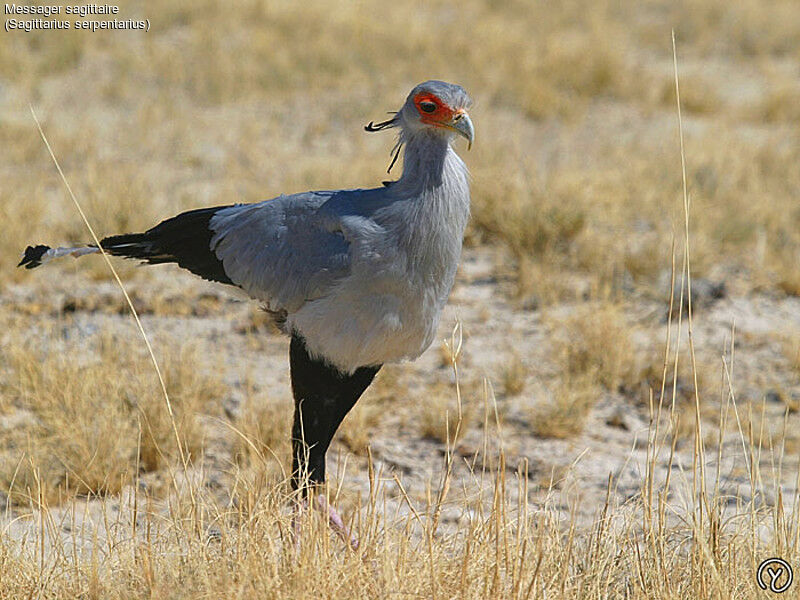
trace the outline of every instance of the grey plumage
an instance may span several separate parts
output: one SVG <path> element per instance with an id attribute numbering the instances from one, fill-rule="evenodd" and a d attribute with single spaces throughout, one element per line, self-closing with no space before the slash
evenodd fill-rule
<path id="1" fill-rule="evenodd" d="M 302 334 L 312 355 L 324 358 L 347 373 L 359 367 L 416 358 L 432 343 L 439 318 L 453 284 L 470 207 L 467 169 L 450 145 L 452 135 L 414 125 L 414 96 L 427 89 L 450 93 L 459 108 L 468 106 L 468 98 L 461 87 L 437 82 L 416 87 L 397 117 L 401 143 L 405 143 L 404 170 L 399 180 L 382 188 L 309 193 L 281 197 L 255 205 L 239 206 L 221 210 L 209 221 L 214 234 L 211 245 L 229 277 L 253 297 L 266 302 L 270 310 L 286 312 L 286 331 Z"/>
<path id="2" fill-rule="evenodd" d="M 232 280 L 254 298 L 266 302 L 270 310 L 296 311 L 306 302 L 320 297 L 335 282 L 348 274 L 350 270 L 349 242 L 345 239 L 335 219 L 325 219 L 323 207 L 335 192 L 310 192 L 281 197 L 251 205 L 240 205 L 220 210 L 211 220 L 210 225 L 212 232 L 211 247 L 223 264 L 225 271 Z"/>
<path id="3" fill-rule="evenodd" d="M 371 129 L 399 128 L 398 147 L 405 147 L 403 173 L 399 180 L 381 188 L 300 193 L 253 204 L 208 209 L 206 236 L 212 257 L 195 262 L 176 251 L 174 239 L 160 243 L 157 226 L 146 233 L 112 237 L 126 242 L 106 249 L 113 253 L 158 262 L 201 265 L 193 270 L 202 276 L 210 263 L 220 264 L 219 275 L 207 277 L 234 284 L 284 317 L 285 332 L 302 336 L 311 355 L 323 359 L 347 374 L 361 367 L 417 357 L 432 343 L 442 310 L 453 284 L 469 212 L 469 187 L 466 167 L 450 145 L 455 135 L 461 134 L 471 142 L 474 134 L 467 110 L 471 101 L 462 87 L 432 80 L 415 87 L 393 119 Z M 179 241 L 191 233 L 177 215 L 170 230 L 180 232 Z M 56 249 L 35 258 L 37 264 L 75 249 Z"/>

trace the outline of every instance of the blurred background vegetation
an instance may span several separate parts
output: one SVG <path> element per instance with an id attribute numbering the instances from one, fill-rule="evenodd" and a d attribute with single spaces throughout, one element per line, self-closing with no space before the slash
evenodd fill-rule
<path id="1" fill-rule="evenodd" d="M 794 0 L 619 2 L 432 1 L 421 3 L 351 2 L 197 1 L 172 0 L 156 5 L 133 1 L 122 5 L 120 18 L 150 18 L 151 32 L 13 32 L 0 39 L 0 144 L 3 148 L 0 217 L 16 226 L 0 242 L 5 283 L 21 277 L 11 267 L 24 244 L 46 230 L 53 241 L 80 241 L 86 237 L 54 174 L 26 106 L 34 104 L 72 181 L 102 233 L 138 229 L 182 208 L 238 201 L 247 202 L 311 188 L 379 186 L 392 142 L 387 135 L 365 135 L 360 126 L 399 106 L 408 90 L 419 81 L 437 77 L 464 85 L 473 96 L 477 143 L 465 158 L 473 173 L 474 217 L 467 242 L 507 247 L 514 294 L 525 301 L 548 302 L 589 294 L 663 293 L 672 240 L 681 211 L 670 31 L 675 28 L 681 65 L 690 184 L 697 235 L 694 246 L 696 274 L 725 279 L 744 288 L 765 286 L 800 293 L 800 203 L 800 9 Z"/>

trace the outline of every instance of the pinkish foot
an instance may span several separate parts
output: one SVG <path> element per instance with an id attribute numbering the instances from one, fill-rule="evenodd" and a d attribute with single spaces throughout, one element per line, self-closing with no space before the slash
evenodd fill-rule
<path id="1" fill-rule="evenodd" d="M 316 496 L 315 507 L 324 514 L 327 513 L 329 525 L 339 536 L 342 540 L 346 542 L 353 551 L 359 550 L 359 541 L 350 531 L 337 511 L 328 501 L 325 495 L 320 494 Z"/>
<path id="2" fill-rule="evenodd" d="M 350 531 L 339 514 L 323 494 L 319 494 L 315 496 L 314 508 L 327 516 L 329 526 L 355 552 L 359 547 L 359 541 Z M 292 519 L 292 532 L 296 554 L 298 554 L 300 549 L 300 523 L 302 515 L 308 508 L 308 500 L 304 499 L 296 504 L 295 513 Z"/>

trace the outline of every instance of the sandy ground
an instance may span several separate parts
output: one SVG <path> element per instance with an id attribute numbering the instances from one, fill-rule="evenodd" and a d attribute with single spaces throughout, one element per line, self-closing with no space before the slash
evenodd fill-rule
<path id="1" fill-rule="evenodd" d="M 457 322 L 463 328 L 464 350 L 459 362 L 465 412 L 471 415 L 466 435 L 455 446 L 451 495 L 442 512 L 442 524 L 460 520 L 470 508 L 489 503 L 499 449 L 504 451 L 510 497 L 525 489 L 534 506 L 556 510 L 553 514 L 574 514 L 585 524 L 596 517 L 608 493 L 612 503 L 620 504 L 640 493 L 646 470 L 650 414 L 646 392 L 605 394 L 598 399 L 581 434 L 567 439 L 549 439 L 531 434 L 531 422 L 534 405 L 546 401 L 554 370 L 548 339 L 553 332 L 541 310 L 523 310 L 502 291 L 507 283 L 495 277 L 502 254 L 488 249 L 466 250 L 459 278 L 441 323 L 439 339 L 449 339 Z M 142 282 L 136 276 L 128 286 L 161 356 L 179 352 L 182 344 L 192 343 L 206 359 L 197 368 L 218 370 L 229 389 L 222 400 L 221 416 L 204 418 L 204 453 L 192 470 L 221 505 L 228 503 L 232 477 L 231 435 L 223 420 L 235 420 L 242 406 L 244 379 L 250 376 L 261 396 L 285 406 L 285 434 L 287 438 L 292 403 L 288 385 L 287 340 L 263 327 L 254 331 L 249 327 L 257 310 L 250 302 L 169 267 L 160 267 Z M 360 401 L 379 410 L 370 431 L 371 456 L 379 484 L 386 492 L 388 514 L 404 515 L 409 509 L 408 498 L 418 511 L 439 488 L 446 456 L 444 443 L 420 434 L 420 409 L 435 386 L 454 381 L 452 372 L 435 347 L 413 363 L 388 366 L 380 376 L 392 380 L 391 388 L 377 386 L 392 398 L 378 402 L 372 390 Z M 89 340 L 102 332 L 129 339 L 139 335 L 114 283 L 87 281 L 78 273 L 51 281 L 44 269 L 34 275 L 35 283 L 15 285 L 3 295 L 0 307 L 25 323 L 29 333 L 56 352 L 65 341 Z M 800 299 L 754 294 L 698 303 L 694 324 L 695 348 L 721 381 L 723 359 L 735 325 L 735 378 L 758 383 L 760 373 L 773 373 L 779 382 L 783 355 L 770 341 L 790 327 L 800 327 Z M 752 493 L 737 427 L 733 424 L 723 436 L 724 460 L 718 461 L 714 418 L 707 419 L 707 474 L 720 477 L 721 492 L 733 503 L 747 500 Z M 341 490 L 341 504 L 349 510 L 369 495 L 368 457 L 351 453 L 342 443 L 334 443 L 328 455 L 330 474 Z M 800 395 L 800 388 L 785 381 L 780 393 L 754 384 L 735 390 L 741 420 L 747 411 L 764 412 L 768 430 L 783 428 L 786 403 L 780 394 Z M 676 482 L 673 501 L 681 502 L 681 490 L 690 488 L 694 443 L 689 435 L 678 442 L 673 459 L 665 446 L 655 462 L 657 479 L 672 468 Z M 642 349 L 666 334 L 666 302 L 641 299 L 632 307 Z M 496 374 L 502 372 L 512 351 L 522 359 L 528 373 L 524 392 L 511 398 L 497 388 Z M 11 507 L 3 516 L 3 525 L 13 537 L 30 536 L 39 524 L 25 507 Z M 63 536 L 70 538 L 84 515 L 72 506 L 54 511 L 63 521 Z M 784 497 L 793 496 L 797 457 L 787 453 L 783 461 Z M 83 507 L 98 525 L 110 502 L 95 500 Z M 766 447 L 760 459 L 765 473 L 774 471 L 776 457 Z M 60 340 L 38 324 L 56 319 L 60 324 Z M 3 428 L 12 427 L 20 416 L 13 413 L 2 415 Z M 766 502 L 774 501 L 775 490 L 768 485 L 760 491 Z M 130 489 L 110 506 L 133 501 Z M 142 481 L 164 479 L 164 472 L 145 476 Z M 562 305 L 546 311 L 569 312 L 572 308 Z M 792 413 L 786 422 L 790 428 L 797 417 Z"/>

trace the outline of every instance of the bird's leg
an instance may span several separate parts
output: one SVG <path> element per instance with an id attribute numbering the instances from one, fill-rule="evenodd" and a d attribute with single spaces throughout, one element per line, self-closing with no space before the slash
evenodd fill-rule
<path id="1" fill-rule="evenodd" d="M 323 513 L 327 515 L 329 525 L 339 536 L 342 540 L 346 542 L 353 551 L 359 550 L 359 541 L 351 532 L 349 528 L 345 525 L 342 518 L 333 506 L 328 501 L 326 495 L 322 494 L 316 495 L 315 507 Z"/>
<path id="2" fill-rule="evenodd" d="M 293 457 L 292 472 L 292 488 L 300 491 L 304 501 L 308 496 L 311 487 L 320 487 L 325 481 L 325 456 L 333 436 L 344 418 L 373 379 L 380 366 L 362 367 L 350 374 L 341 372 L 323 360 L 311 357 L 302 338 L 295 335 L 291 339 L 290 360 L 292 388 L 295 401 L 295 411 L 292 432 Z M 326 514 L 329 525 L 355 550 L 359 544 L 344 523 L 341 517 L 323 494 L 318 494 L 313 506 Z"/>
<path id="3" fill-rule="evenodd" d="M 316 493 L 314 498 L 313 507 L 324 515 L 331 529 L 354 551 L 358 550 L 359 546 L 359 541 L 351 532 L 336 509 L 329 502 L 327 496 L 323 493 Z M 303 498 L 294 503 L 291 529 L 294 546 L 295 554 L 299 555 L 300 550 L 301 530 L 302 519 L 309 506 L 309 502 L 307 498 Z"/>
<path id="4" fill-rule="evenodd" d="M 324 484 L 326 467 L 325 460 L 326 450 L 333 435 L 313 436 L 319 421 L 313 418 L 304 419 L 301 406 L 295 414 L 295 425 L 293 429 L 293 475 L 292 482 L 294 489 L 299 490 L 301 495 L 297 505 L 297 512 L 293 521 L 293 529 L 295 537 L 295 550 L 299 551 L 300 516 L 309 508 L 309 496 L 313 496 L 311 506 L 324 515 L 332 530 L 355 551 L 358 547 L 358 540 L 350 531 L 337 511 L 328 500 Z M 316 445 L 308 447 L 304 440 L 316 438 L 320 440 Z"/>

